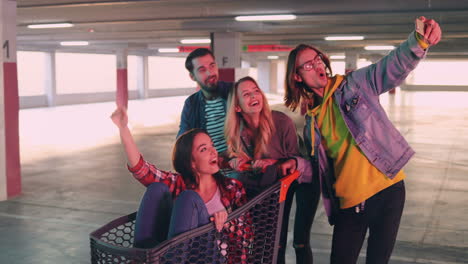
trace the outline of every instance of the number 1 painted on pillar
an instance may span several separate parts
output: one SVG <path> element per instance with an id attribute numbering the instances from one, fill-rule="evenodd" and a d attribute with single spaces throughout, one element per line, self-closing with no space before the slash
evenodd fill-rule
<path id="1" fill-rule="evenodd" d="M 9 40 L 6 40 L 3 45 L 3 49 L 6 49 L 6 58 L 8 59 L 10 58 L 9 53 Z"/>

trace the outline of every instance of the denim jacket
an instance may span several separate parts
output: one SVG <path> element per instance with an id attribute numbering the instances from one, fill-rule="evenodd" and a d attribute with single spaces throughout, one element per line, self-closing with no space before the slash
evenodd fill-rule
<path id="1" fill-rule="evenodd" d="M 199 91 L 189 96 L 185 101 L 183 109 L 181 114 L 181 118 L 179 127 L 179 131 L 176 136 L 178 137 L 185 132 L 193 128 L 199 128 L 206 129 L 205 108 L 205 99 L 201 89 Z M 218 95 L 223 99 L 225 112 L 226 110 L 226 102 L 229 91 L 232 87 L 234 83 L 219 81 L 217 87 Z"/>
<path id="2" fill-rule="evenodd" d="M 379 101 L 379 95 L 392 89 L 401 84 L 407 76 L 427 54 L 427 50 L 423 50 L 419 45 L 415 37 L 416 33 L 412 32 L 407 40 L 386 56 L 376 63 L 352 72 L 347 75 L 334 93 L 334 101 L 339 107 L 342 116 L 353 138 L 368 160 L 380 171 L 392 180 L 414 154 L 413 150 L 388 118 Z M 318 174 L 320 178 L 323 201 L 331 225 L 334 221 L 334 214 L 339 208 L 339 203 L 334 193 L 335 175 L 333 171 L 333 162 L 326 154 L 323 144 L 320 144 L 321 140 L 320 130 L 314 121 L 315 139 L 315 154 L 311 160 L 315 168 L 314 172 Z M 306 124 L 304 128 L 304 139 L 310 153 L 311 142 L 310 135 L 312 118 L 306 115 Z"/>

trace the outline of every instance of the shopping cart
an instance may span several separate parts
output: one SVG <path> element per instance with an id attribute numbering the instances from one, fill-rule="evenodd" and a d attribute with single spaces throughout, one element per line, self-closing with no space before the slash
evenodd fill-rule
<path id="1" fill-rule="evenodd" d="M 96 264 L 136 263 L 159 264 L 174 264 L 187 263 L 191 264 L 212 263 L 276 263 L 277 254 L 286 194 L 291 183 L 300 175 L 296 172 L 281 180 L 261 193 L 246 204 L 229 215 L 227 222 L 229 226 L 225 226 L 222 232 L 217 232 L 212 223 L 206 225 L 184 233 L 163 242 L 154 248 L 144 249 L 133 247 L 133 237 L 135 225 L 136 212 L 114 220 L 90 234 L 91 258 L 91 263 Z M 249 241 L 245 241 L 241 230 L 237 230 L 237 226 L 230 224 L 242 218 L 244 223 L 247 217 L 254 235 Z"/>

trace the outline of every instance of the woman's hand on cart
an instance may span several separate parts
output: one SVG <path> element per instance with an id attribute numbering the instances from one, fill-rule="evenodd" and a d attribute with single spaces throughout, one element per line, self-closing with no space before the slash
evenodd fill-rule
<path id="1" fill-rule="evenodd" d="M 215 212 L 211 218 L 210 217 L 210 221 L 214 222 L 214 224 L 219 233 L 220 232 L 221 232 L 226 221 L 228 216 L 227 211 L 223 210 L 221 211 Z"/>
<path id="2" fill-rule="evenodd" d="M 281 174 L 283 177 L 293 173 L 297 168 L 297 160 L 294 158 L 290 158 L 279 164 L 278 165 L 279 170 Z"/>

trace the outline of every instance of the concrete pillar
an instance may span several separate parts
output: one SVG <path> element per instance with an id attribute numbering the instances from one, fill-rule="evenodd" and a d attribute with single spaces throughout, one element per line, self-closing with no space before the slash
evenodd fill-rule
<path id="1" fill-rule="evenodd" d="M 56 67 L 55 52 L 48 52 L 50 53 L 46 53 L 45 64 L 46 74 L 45 83 L 46 81 L 45 87 L 45 91 L 47 99 L 47 103 L 49 107 L 55 106 L 56 104 Z"/>
<path id="2" fill-rule="evenodd" d="M 270 75 L 271 77 L 270 70 L 270 66 L 271 62 L 269 61 L 258 61 L 257 63 L 258 81 L 257 79 L 258 84 L 264 93 L 265 92 L 270 92 L 271 80 Z"/>
<path id="3" fill-rule="evenodd" d="M 258 61 L 257 65 L 258 75 L 258 82 L 261 89 L 265 92 L 277 94 L 281 90 L 283 89 L 284 71 L 279 67 L 284 66 L 281 61 L 277 60 L 269 60 L 267 61 Z"/>
<path id="4" fill-rule="evenodd" d="M 358 53 L 355 51 L 346 51 L 345 54 L 345 74 L 346 74 L 357 69 L 358 57 Z"/>
<path id="5" fill-rule="evenodd" d="M 211 33 L 211 47 L 216 59 L 217 64 L 219 69 L 219 79 L 223 81 L 232 82 L 236 81 L 235 69 L 241 67 L 241 37 L 240 33 L 234 32 L 217 32 L 215 33 Z"/>
<path id="6" fill-rule="evenodd" d="M 143 59 L 143 89 L 141 90 L 139 89 L 140 98 L 143 99 L 148 98 L 149 96 L 149 58 L 148 56 L 144 56 Z"/>
<path id="7" fill-rule="evenodd" d="M 127 57 L 127 50 L 125 49 L 121 49 L 116 52 L 117 62 L 117 83 L 116 102 L 117 106 L 127 108 L 128 104 L 128 75 L 127 64 L 128 66 Z"/>
<path id="8" fill-rule="evenodd" d="M 270 63 L 270 77 L 269 75 L 270 83 L 269 92 L 272 93 L 277 93 L 278 81 L 278 61 L 276 60 L 272 60 Z"/>
<path id="9" fill-rule="evenodd" d="M 276 77 L 277 81 L 277 91 L 274 93 L 280 94 L 284 94 L 285 90 L 285 84 L 286 66 L 286 61 L 284 60 L 278 60 L 276 61 L 277 67 Z"/>
<path id="10" fill-rule="evenodd" d="M 6 0 L 0 0 L 0 43 L 2 43 L 2 53 L 0 57 L 1 64 L 0 77 L 0 200 L 5 200 L 21 193 L 20 155 L 19 150 L 19 103 L 16 56 L 16 1 Z"/>
<path id="11" fill-rule="evenodd" d="M 146 80 L 145 80 L 147 73 L 147 60 L 144 59 L 148 57 L 147 56 L 143 57 L 144 56 L 136 56 L 136 83 L 138 94 L 138 98 L 140 99 L 144 99 L 148 97 L 148 88 L 146 84 Z"/>

